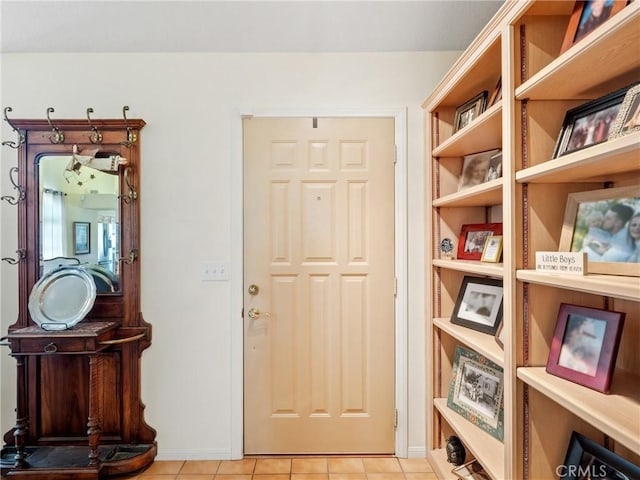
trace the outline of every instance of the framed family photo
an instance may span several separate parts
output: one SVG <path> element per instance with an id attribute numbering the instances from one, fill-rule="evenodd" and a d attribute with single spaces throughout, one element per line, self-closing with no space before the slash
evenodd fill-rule
<path id="1" fill-rule="evenodd" d="M 554 150 L 553 159 L 563 155 L 607 141 L 612 127 L 617 117 L 628 89 L 628 87 L 616 91 L 567 111 Z"/>
<path id="2" fill-rule="evenodd" d="M 454 133 L 467 126 L 481 114 L 485 110 L 488 93 L 487 91 L 483 91 L 469 100 L 459 107 L 457 108 L 454 121 Z"/>
<path id="3" fill-rule="evenodd" d="M 579 0 L 575 2 L 574 9 L 570 18 L 561 49 L 561 54 L 590 33 L 607 20 L 626 6 L 628 0 Z"/>
<path id="4" fill-rule="evenodd" d="M 495 335 L 502 320 L 503 292 L 502 280 L 489 278 L 465 276 L 462 283 L 451 318 L 451 323 L 464 326 L 491 335 Z"/>
<path id="5" fill-rule="evenodd" d="M 605 274 L 633 276 L 640 276 L 640 186 L 629 186 L 574 193 L 568 195 L 559 247 L 559 252 L 587 252 L 587 272 Z"/>
<path id="6" fill-rule="evenodd" d="M 625 316 L 624 312 L 619 312 L 597 309 L 562 303 L 560 306 L 554 334 L 551 344 L 546 370 L 549 373 L 604 393 L 608 394 L 614 369 Z"/>
<path id="7" fill-rule="evenodd" d="M 90 222 L 73 222 L 73 233 L 74 255 L 83 254 L 90 254 Z"/>
<path id="8" fill-rule="evenodd" d="M 457 258 L 468 260 L 481 260 L 487 238 L 491 236 L 502 235 L 502 223 L 487 223 L 485 224 L 466 224 L 462 225 L 458 245 Z"/>
<path id="9" fill-rule="evenodd" d="M 504 388 L 502 368 L 478 353 L 462 347 L 456 347 L 454 363 L 448 397 L 447 406 L 475 425 L 499 440 L 503 442 L 504 434 L 503 394 Z"/>
<path id="10" fill-rule="evenodd" d="M 634 464 L 615 453 L 578 432 L 573 430 L 569 443 L 564 462 L 558 471 L 560 478 L 570 480 L 605 479 L 640 479 L 640 467 Z"/>

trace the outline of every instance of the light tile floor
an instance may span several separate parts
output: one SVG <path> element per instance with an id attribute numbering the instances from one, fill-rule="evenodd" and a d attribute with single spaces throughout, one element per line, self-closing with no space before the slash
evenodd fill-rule
<path id="1" fill-rule="evenodd" d="M 204 461 L 156 461 L 146 470 L 138 475 L 118 477 L 122 479 L 134 480 L 438 480 L 427 459 L 400 459 L 393 457 L 342 457 L 279 457 L 257 458 L 249 457 L 242 460 Z"/>

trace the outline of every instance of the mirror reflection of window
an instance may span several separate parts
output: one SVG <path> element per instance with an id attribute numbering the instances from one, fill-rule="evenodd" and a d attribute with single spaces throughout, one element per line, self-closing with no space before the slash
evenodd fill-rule
<path id="1" fill-rule="evenodd" d="M 40 213 L 41 273 L 43 275 L 63 265 L 82 265 L 93 275 L 98 293 L 112 293 L 120 291 L 119 272 L 120 241 L 119 232 L 119 177 L 117 172 L 105 172 L 84 165 L 72 171 L 68 169 L 71 159 L 71 155 L 61 156 L 47 155 L 39 158 Z M 74 254 L 73 235 L 74 222 L 90 222 L 90 251 L 86 254 Z"/>

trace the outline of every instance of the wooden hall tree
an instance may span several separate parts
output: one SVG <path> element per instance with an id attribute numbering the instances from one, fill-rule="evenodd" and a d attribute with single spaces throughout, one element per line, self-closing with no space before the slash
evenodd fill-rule
<path id="1" fill-rule="evenodd" d="M 9 329 L 7 337 L 17 368 L 16 427 L 4 435 L 3 472 L 10 478 L 37 478 L 41 480 L 66 478 L 93 479 L 140 470 L 152 462 L 156 454 L 155 430 L 145 423 L 140 391 L 142 352 L 151 345 L 152 326 L 144 320 L 140 311 L 139 191 L 140 165 L 139 140 L 144 121 L 126 119 L 121 120 L 18 120 L 9 121 L 22 136 L 17 149 L 18 223 L 18 274 L 19 286 L 18 319 Z M 72 329 L 36 321 L 45 308 L 44 301 L 58 302 L 42 293 L 34 300 L 34 293 L 45 292 L 37 287 L 67 265 L 91 273 L 97 292 L 92 308 Z M 86 225 L 86 236 L 61 245 L 55 257 L 50 258 L 44 235 L 44 195 L 52 192 L 65 198 L 65 210 L 60 228 L 69 230 L 67 237 L 71 241 L 74 224 Z M 108 194 L 100 190 L 100 174 L 114 188 Z M 62 298 L 60 310 L 70 303 L 70 299 Z M 5 461 L 12 457 L 13 465 L 9 467 Z M 70 292 L 60 289 L 62 297 Z"/>

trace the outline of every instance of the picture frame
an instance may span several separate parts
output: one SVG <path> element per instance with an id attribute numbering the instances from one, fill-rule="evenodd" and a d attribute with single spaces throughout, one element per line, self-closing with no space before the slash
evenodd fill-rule
<path id="1" fill-rule="evenodd" d="M 618 114 L 613 124 L 610 129 L 609 140 L 623 136 L 640 130 L 640 83 L 628 89 L 626 93 Z"/>
<path id="2" fill-rule="evenodd" d="M 473 460 L 462 465 L 455 467 L 451 471 L 458 479 L 469 480 L 490 480 L 489 476 L 477 460 Z"/>
<path id="3" fill-rule="evenodd" d="M 640 210 L 640 186 L 621 187 L 573 193 L 568 195 L 559 245 L 559 252 L 587 252 L 587 273 L 633 276 L 640 276 L 640 237 Z"/>
<path id="4" fill-rule="evenodd" d="M 463 166 L 459 181 L 459 191 L 478 185 L 497 178 L 501 176 L 502 166 L 502 158 L 500 149 L 494 149 L 490 150 L 463 156 Z"/>
<path id="5" fill-rule="evenodd" d="M 564 463 L 557 471 L 561 479 L 572 480 L 597 479 L 629 479 L 640 478 L 640 468 L 636 465 L 580 433 L 573 431 L 570 438 Z"/>
<path id="6" fill-rule="evenodd" d="M 627 91 L 630 87 L 626 87 L 571 109 L 567 111 L 558 137 L 554 148 L 553 159 L 607 141 L 609 137 L 610 130 L 617 117 Z"/>
<path id="7" fill-rule="evenodd" d="M 492 278 L 464 276 L 450 320 L 452 324 L 460 325 L 480 332 L 495 336 L 502 319 L 503 301 L 503 287 L 502 280 Z"/>
<path id="8" fill-rule="evenodd" d="M 576 305 L 561 303 L 559 308 L 554 335 L 552 339 L 546 367 L 546 372 L 603 393 L 609 392 L 625 317 L 625 313 Z"/>
<path id="9" fill-rule="evenodd" d="M 476 95 L 459 107 L 457 108 L 454 121 L 454 128 L 453 133 L 454 133 L 467 126 L 481 114 L 485 110 L 488 92 L 487 91 L 483 91 Z"/>
<path id="10" fill-rule="evenodd" d="M 455 352 L 454 362 L 447 402 L 447 406 L 470 422 L 500 441 L 504 440 L 504 411 L 503 407 L 504 377 L 502 368 L 477 352 L 458 346 Z"/>
<path id="11" fill-rule="evenodd" d="M 90 252 L 90 222 L 73 222 L 73 233 L 74 255 L 89 254 Z"/>
<path id="12" fill-rule="evenodd" d="M 489 98 L 487 102 L 487 108 L 489 108 L 497 103 L 501 100 L 502 96 L 502 89 L 501 76 L 498 80 L 496 85 Z"/>
<path id="13" fill-rule="evenodd" d="M 493 235 L 488 237 L 487 236 L 482 254 L 481 261 L 485 262 L 498 263 L 501 257 L 503 245 L 503 235 Z"/>
<path id="14" fill-rule="evenodd" d="M 462 225 L 458 243 L 457 258 L 467 260 L 481 260 L 482 255 L 486 239 L 490 236 L 502 235 L 502 223 L 486 223 L 482 224 L 466 224 Z"/>
<path id="15" fill-rule="evenodd" d="M 624 8 L 628 2 L 625 0 L 607 0 L 603 1 L 587 0 L 579 0 L 575 2 L 573 11 L 570 17 L 561 48 L 560 53 L 564 53 L 568 49 L 590 33 L 607 20 Z"/>
<path id="16" fill-rule="evenodd" d="M 500 324 L 499 324 L 495 335 L 494 338 L 499 347 L 504 350 L 504 322 L 500 322 Z"/>

